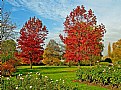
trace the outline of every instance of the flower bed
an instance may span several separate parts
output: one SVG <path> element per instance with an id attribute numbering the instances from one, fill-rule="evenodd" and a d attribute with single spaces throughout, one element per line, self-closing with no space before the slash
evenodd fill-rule
<path id="1" fill-rule="evenodd" d="M 39 73 L 34 74 L 32 72 L 28 73 L 29 74 L 23 76 L 22 74 L 17 75 L 15 79 L 15 77 L 2 77 L 1 80 L 1 89 L 4 90 L 78 90 L 78 87 L 76 86 L 74 87 L 68 84 L 63 80 L 61 79 L 54 81 L 48 77 L 46 76 L 44 76 Z"/>
<path id="2" fill-rule="evenodd" d="M 87 82 L 92 83 L 99 84 L 104 86 L 109 85 L 114 88 L 114 87 L 117 88 L 121 88 L 121 68 L 116 67 L 112 66 L 96 66 L 98 67 L 86 68 L 81 68 L 77 70 L 76 75 L 78 80 L 82 82 L 86 81 Z"/>

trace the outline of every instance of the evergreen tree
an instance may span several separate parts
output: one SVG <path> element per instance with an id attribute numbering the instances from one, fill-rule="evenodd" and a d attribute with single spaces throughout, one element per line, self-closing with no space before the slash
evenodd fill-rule
<path id="1" fill-rule="evenodd" d="M 111 46 L 109 41 L 108 48 L 108 57 L 111 57 Z"/>

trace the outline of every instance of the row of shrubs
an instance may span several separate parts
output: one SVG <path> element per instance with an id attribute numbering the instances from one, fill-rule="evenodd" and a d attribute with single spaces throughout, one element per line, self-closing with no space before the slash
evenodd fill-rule
<path id="1" fill-rule="evenodd" d="M 108 85 L 114 88 L 114 87 L 117 88 L 121 88 L 121 68 L 119 67 L 110 66 L 106 66 L 102 65 L 104 66 L 99 65 L 98 66 L 90 68 L 79 68 L 81 69 L 77 70 L 76 75 L 78 80 L 82 82 L 85 81 L 91 83 L 93 83 L 102 85 L 106 86 L 104 85 Z"/>
<path id="2" fill-rule="evenodd" d="M 1 88 L 0 90 L 78 90 L 78 87 L 76 86 L 74 87 L 69 84 L 67 84 L 64 80 L 60 79 L 55 81 L 46 76 L 41 75 L 40 73 L 32 74 L 32 72 L 31 72 L 26 75 L 24 75 L 20 74 L 15 77 L 2 77 L 1 82 Z"/>

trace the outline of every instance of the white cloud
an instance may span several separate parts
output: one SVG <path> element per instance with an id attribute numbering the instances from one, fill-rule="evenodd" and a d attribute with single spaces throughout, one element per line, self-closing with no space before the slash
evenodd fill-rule
<path id="1" fill-rule="evenodd" d="M 26 8 L 30 10 L 35 12 L 45 18 L 57 20 L 60 20 L 65 18 L 65 16 L 67 16 L 69 8 L 71 10 L 72 10 L 69 6 L 69 5 L 64 4 L 67 2 L 64 0 L 59 0 L 61 1 L 57 0 L 16 0 L 18 1 L 8 2 L 13 5 L 13 6 Z"/>

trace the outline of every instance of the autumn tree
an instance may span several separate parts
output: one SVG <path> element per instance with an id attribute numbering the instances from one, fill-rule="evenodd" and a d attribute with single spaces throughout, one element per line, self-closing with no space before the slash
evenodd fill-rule
<path id="1" fill-rule="evenodd" d="M 44 44 L 44 40 L 45 40 L 48 33 L 48 32 L 45 25 L 43 27 L 42 21 L 38 19 L 37 20 L 34 16 L 34 18 L 30 18 L 30 20 L 28 20 L 20 31 L 20 38 L 18 40 L 18 48 L 20 48 L 21 49 L 20 56 L 21 57 L 23 62 L 26 63 L 30 64 L 31 70 L 32 68 L 32 63 L 36 63 L 40 62 L 41 58 L 42 60 L 41 56 L 43 55 L 44 50 L 43 46 Z"/>
<path id="2" fill-rule="evenodd" d="M 15 39 L 16 34 L 17 34 L 19 33 L 15 31 L 16 26 L 10 19 L 11 12 L 8 12 L 4 11 L 4 0 L 1 1 L 0 14 L 0 41 L 10 39 Z"/>
<path id="3" fill-rule="evenodd" d="M 112 54 L 113 62 L 116 62 L 121 61 L 121 39 L 117 40 L 119 41 L 113 43 L 112 45 L 113 51 L 112 49 Z"/>
<path id="4" fill-rule="evenodd" d="M 12 22 L 10 18 L 11 12 L 5 12 L 3 6 L 4 8 L 4 0 L 1 1 L 2 0 L 0 0 L 1 2 L 0 3 L 1 3 L 0 12 L 0 54 L 1 54 L 4 52 L 1 50 L 3 46 L 1 46 L 1 43 L 4 41 L 8 40 L 15 39 L 17 34 L 19 33 L 15 31 L 16 25 Z M 1 60 L 0 58 L 0 62 L 3 62 Z"/>
<path id="5" fill-rule="evenodd" d="M 0 57 L 1 61 L 2 61 L 0 71 L 1 69 L 2 75 L 10 75 L 13 71 L 17 70 L 16 69 L 17 64 L 18 66 L 19 60 L 17 60 L 15 55 L 16 51 L 16 42 L 15 41 L 11 39 L 12 40 L 5 40 L 1 42 L 1 47 L 2 45 L 1 49 L 2 53 L 1 51 Z"/>
<path id="6" fill-rule="evenodd" d="M 7 70 L 9 74 L 15 70 L 14 67 L 16 64 L 16 62 L 14 54 L 15 50 L 14 52 L 16 45 L 15 47 L 15 42 L 11 39 L 15 39 L 18 33 L 18 32 L 15 31 L 16 25 L 12 22 L 10 18 L 11 12 L 8 12 L 4 11 L 4 0 L 0 0 L 0 6 L 1 4 L 0 11 L 0 72 L 2 69 L 2 72 L 0 74 L 4 75 L 2 74 L 4 73 L 5 75 Z"/>
<path id="7" fill-rule="evenodd" d="M 47 65 L 59 65 L 60 59 L 60 49 L 58 43 L 56 43 L 56 41 L 52 39 L 51 39 L 47 45 L 45 51 L 44 49 L 43 60 L 42 62 Z"/>
<path id="8" fill-rule="evenodd" d="M 109 41 L 108 48 L 108 57 L 111 57 L 111 46 Z"/>
<path id="9" fill-rule="evenodd" d="M 78 7 L 72 11 L 66 18 L 65 22 L 64 23 L 64 28 L 65 36 L 60 35 L 61 40 L 63 41 L 66 47 L 66 51 L 64 56 L 65 56 L 67 62 L 72 61 L 79 62 L 83 60 L 90 60 L 91 63 L 94 59 L 101 56 L 101 53 L 103 49 L 102 38 L 104 36 L 105 30 L 105 26 L 103 24 L 99 25 L 97 25 L 96 17 L 91 9 L 88 11 L 87 12 L 82 4 L 81 8 L 80 6 L 76 6 Z M 96 59 L 98 60 L 100 58 Z"/>
<path id="10" fill-rule="evenodd" d="M 1 46 L 2 53 L 1 51 L 0 57 L 2 61 L 2 63 L 3 63 L 12 58 L 14 58 L 14 54 L 16 50 L 16 42 L 15 41 L 11 39 L 12 40 L 8 40 L 2 41 L 1 45 L 2 47 Z"/>

